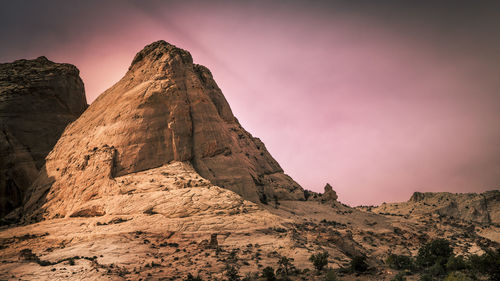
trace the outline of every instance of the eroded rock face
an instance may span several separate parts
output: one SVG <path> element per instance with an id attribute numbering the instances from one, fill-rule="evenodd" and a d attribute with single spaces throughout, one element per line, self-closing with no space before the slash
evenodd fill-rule
<path id="1" fill-rule="evenodd" d="M 79 70 L 72 65 L 55 63 L 48 60 L 44 57 L 40 57 L 34 60 L 19 60 L 12 63 L 0 64 L 0 217 L 2 217 L 14 208 L 19 206 L 26 190 L 34 180 L 45 162 L 45 158 L 57 141 L 66 126 L 80 116 L 87 106 L 83 83 L 79 76 Z"/>
<path id="2" fill-rule="evenodd" d="M 53 215 L 67 216 L 74 204 L 73 200 L 89 200 L 114 192 L 113 182 L 116 177 L 156 168 L 174 161 L 189 162 L 197 173 L 214 184 L 234 191 L 246 199 L 257 202 L 264 193 L 270 198 L 289 199 L 303 198 L 303 189 L 286 174 L 268 152 L 262 142 L 243 129 L 234 116 L 228 104 L 207 68 L 194 64 L 189 53 L 163 41 L 158 41 L 147 46 L 137 54 L 125 76 L 117 83 L 101 95 L 77 121 L 68 126 L 58 143 L 48 157 L 45 171 L 37 180 L 33 192 L 46 199 L 32 198 L 28 207 L 34 209 L 39 205 L 44 205 L 46 210 L 53 209 Z M 43 192 L 49 192 L 46 197 Z"/>
<path id="3" fill-rule="evenodd" d="M 422 193 L 420 192 L 415 192 L 408 202 L 384 204 L 371 210 L 380 213 L 391 213 L 404 215 L 417 214 L 436 214 L 447 217 L 471 222 L 488 223 L 500 223 L 500 191 L 494 190 L 478 194 L 476 193 L 467 193 L 429 192 Z"/>

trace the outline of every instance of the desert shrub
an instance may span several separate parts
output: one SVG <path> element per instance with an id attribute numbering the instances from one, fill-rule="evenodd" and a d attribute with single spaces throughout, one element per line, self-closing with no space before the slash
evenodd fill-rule
<path id="1" fill-rule="evenodd" d="M 399 272 L 395 277 L 390 280 L 393 281 L 406 281 L 406 278 L 404 273 L 403 272 Z"/>
<path id="2" fill-rule="evenodd" d="M 276 279 L 275 273 L 273 268 L 269 266 L 265 268 L 264 268 L 262 273 L 262 277 L 263 277 L 268 281 L 275 281 Z"/>
<path id="3" fill-rule="evenodd" d="M 292 259 L 288 258 L 284 256 L 281 256 L 278 262 L 279 269 L 278 267 L 277 273 L 280 273 L 285 275 L 286 276 L 287 276 L 292 273 L 295 269 L 295 267 L 292 263 Z"/>
<path id="4" fill-rule="evenodd" d="M 358 272 L 358 273 L 367 271 L 368 269 L 368 265 L 366 262 L 366 256 L 356 256 L 351 260 L 350 264 L 350 268 L 352 272 Z"/>
<path id="5" fill-rule="evenodd" d="M 225 271 L 224 274 L 225 275 L 227 279 L 225 280 L 230 281 L 239 281 L 240 279 L 240 277 L 238 269 L 235 267 L 230 265 L 226 265 Z"/>
<path id="6" fill-rule="evenodd" d="M 447 277 L 443 280 L 446 281 L 472 281 L 472 279 L 465 274 L 461 272 L 451 272 L 451 273 L 447 275 Z"/>
<path id="7" fill-rule="evenodd" d="M 190 273 L 189 273 L 186 278 L 185 281 L 202 281 L 202 278 L 198 276 L 196 277 L 195 277 Z"/>
<path id="8" fill-rule="evenodd" d="M 235 263 L 239 260 L 238 255 L 239 249 L 232 249 L 227 258 L 227 262 Z"/>
<path id="9" fill-rule="evenodd" d="M 463 270 L 467 268 L 467 265 L 463 257 L 464 256 L 451 256 L 446 264 L 446 268 L 448 272 L 455 271 Z"/>
<path id="10" fill-rule="evenodd" d="M 411 257 L 409 256 L 392 254 L 387 257 L 386 262 L 386 263 L 390 268 L 398 270 L 406 270 L 404 269 L 412 270 L 413 268 L 413 261 Z"/>
<path id="11" fill-rule="evenodd" d="M 335 272 L 333 269 L 329 269 L 325 275 L 324 281 L 336 281 L 338 280 Z"/>
<path id="12" fill-rule="evenodd" d="M 328 263 L 328 259 L 329 255 L 328 252 L 321 252 L 323 253 L 312 254 L 309 259 L 313 264 L 313 266 L 317 269 L 315 270 L 321 271 Z"/>
<path id="13" fill-rule="evenodd" d="M 424 268 L 432 266 L 437 263 L 441 265 L 441 268 L 445 266 L 449 258 L 453 255 L 453 251 L 448 240 L 442 239 L 436 239 L 422 246 L 419 250 L 418 255 L 416 261 L 418 265 L 424 267 Z"/>

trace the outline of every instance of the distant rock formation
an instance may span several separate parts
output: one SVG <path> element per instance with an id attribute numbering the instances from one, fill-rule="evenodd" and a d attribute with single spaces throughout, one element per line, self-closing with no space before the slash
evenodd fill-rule
<path id="1" fill-rule="evenodd" d="M 385 203 L 378 207 L 372 208 L 372 212 L 382 213 L 386 213 L 404 215 L 417 214 L 438 214 L 438 215 L 470 222 L 487 223 L 493 223 L 500 224 L 500 190 L 494 190 L 478 194 L 476 193 L 459 193 L 437 192 L 427 192 L 423 193 L 419 192 L 415 192 L 407 202 L 397 203 Z"/>
<path id="2" fill-rule="evenodd" d="M 74 65 L 55 63 L 42 56 L 34 60 L 19 60 L 12 63 L 0 64 L 0 218 L 21 204 L 25 192 L 37 176 L 38 172 L 45 163 L 45 158 L 57 141 L 66 126 L 80 116 L 87 106 L 83 83 L 79 76 L 79 71 Z"/>
<path id="3" fill-rule="evenodd" d="M 324 188 L 324 192 L 322 196 L 322 199 L 328 201 L 335 201 L 339 198 L 338 197 L 336 193 L 333 189 L 331 185 L 328 183 L 327 183 Z"/>
<path id="4" fill-rule="evenodd" d="M 37 179 L 27 209 L 33 211 L 42 206 L 43 217 L 67 216 L 75 212 L 79 204 L 117 193 L 116 178 L 160 167 L 175 161 L 189 163 L 199 175 L 216 185 L 232 190 L 247 199 L 258 203 L 260 198 L 299 199 L 305 197 L 302 188 L 286 174 L 268 152 L 264 144 L 241 127 L 208 69 L 200 65 L 194 64 L 188 52 L 163 41 L 158 41 L 147 46 L 135 56 L 127 73 L 121 80 L 97 98 L 81 117 L 66 129 L 60 140 L 48 156 L 45 169 Z"/>

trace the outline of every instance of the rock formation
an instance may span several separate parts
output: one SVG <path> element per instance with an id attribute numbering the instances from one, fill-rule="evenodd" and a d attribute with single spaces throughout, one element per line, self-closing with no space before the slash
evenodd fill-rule
<path id="1" fill-rule="evenodd" d="M 339 198 L 338 197 L 336 193 L 333 189 L 331 185 L 328 183 L 327 183 L 324 188 L 324 192 L 322 195 L 322 200 L 331 201 L 335 201 Z"/>
<path id="2" fill-rule="evenodd" d="M 388 213 L 402 215 L 435 214 L 469 222 L 488 223 L 500 223 L 500 191 L 494 190 L 478 194 L 476 193 L 466 193 L 462 194 L 443 192 L 427 192 L 423 193 L 419 192 L 415 192 L 407 202 L 389 204 L 385 203 L 378 207 L 372 209 L 373 212 L 382 213 Z"/>
<path id="3" fill-rule="evenodd" d="M 0 218 L 20 204 L 26 190 L 37 176 L 39 170 L 45 164 L 45 158 L 57 141 L 66 126 L 80 116 L 87 106 L 83 83 L 79 76 L 79 70 L 72 65 L 55 63 L 48 60 L 44 57 L 40 57 L 34 60 L 19 60 L 12 63 L 0 64 Z"/>
<path id="4" fill-rule="evenodd" d="M 280 199 L 303 199 L 303 189 L 286 174 L 268 152 L 262 142 L 245 131 L 238 122 L 208 69 L 200 65 L 194 64 L 188 52 L 163 41 L 158 41 L 147 46 L 135 56 L 127 73 L 121 80 L 101 95 L 78 120 L 67 127 L 60 140 L 48 156 L 45 168 L 35 183 L 27 210 L 32 212 L 42 205 L 41 213 L 49 217 L 71 215 L 87 202 L 119 193 L 116 178 L 164 166 L 174 161 L 185 162 L 192 166 L 195 172 L 215 185 L 234 191 L 246 199 L 256 202 L 265 195 L 269 198 L 276 196 Z"/>

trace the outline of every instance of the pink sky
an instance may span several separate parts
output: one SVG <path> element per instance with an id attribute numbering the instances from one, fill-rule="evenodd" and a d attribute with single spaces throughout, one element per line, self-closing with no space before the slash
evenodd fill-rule
<path id="1" fill-rule="evenodd" d="M 202 2 L 119 2 L 110 1 L 105 4 L 80 4 L 75 7 L 62 7 L 62 12 L 56 15 L 39 13 L 33 22 L 13 27 L 14 31 L 0 30 L 2 37 L 12 34 L 12 44 L 1 47 L 0 58 L 4 61 L 43 55 L 54 61 L 73 63 L 80 69 L 89 103 L 124 75 L 134 55 L 146 44 L 162 39 L 190 51 L 195 61 L 209 68 L 243 126 L 255 136 L 261 138 L 285 171 L 306 189 L 321 191 L 326 182 L 332 183 L 341 201 L 353 205 L 407 200 L 414 191 L 475 192 L 499 188 L 500 182 L 500 111 L 499 58 L 487 56 L 499 45 L 487 32 L 475 38 L 468 38 L 468 30 L 458 29 L 468 25 L 448 27 L 453 18 L 443 24 L 433 22 L 434 18 L 419 18 L 419 14 L 392 18 L 382 9 L 376 13 L 344 6 L 327 7 L 279 2 L 272 4 L 257 1 L 250 4 L 231 2 L 207 5 Z M 12 7 L 11 23 L 19 20 L 15 12 L 24 7 Z M 29 39 L 18 34 L 30 34 Z"/>

